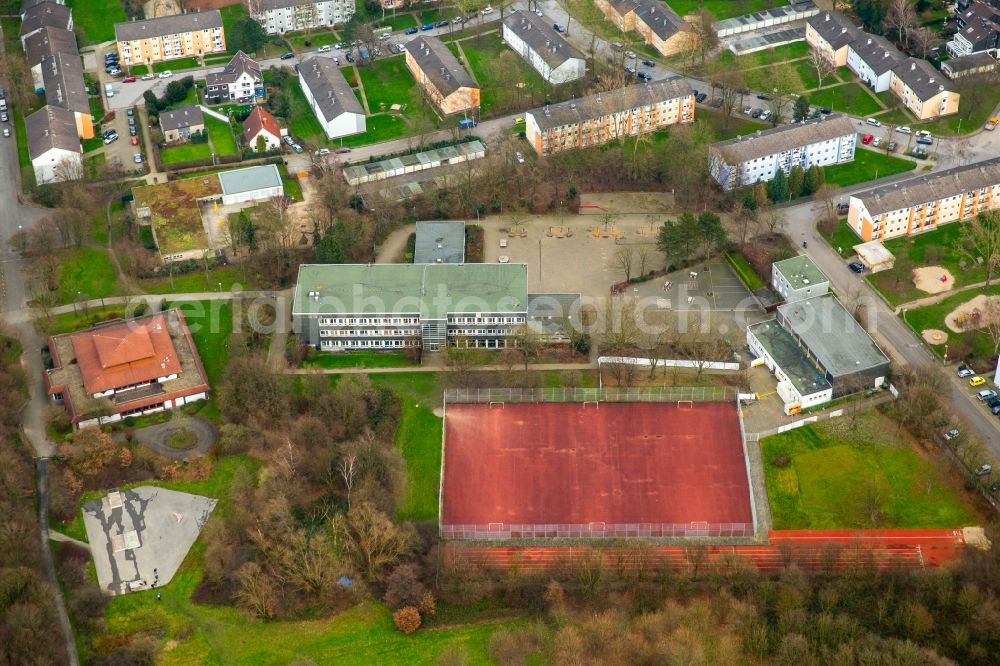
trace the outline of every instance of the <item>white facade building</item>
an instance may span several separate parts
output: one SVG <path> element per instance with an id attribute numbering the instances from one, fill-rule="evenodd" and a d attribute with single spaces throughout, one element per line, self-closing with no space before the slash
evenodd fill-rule
<path id="1" fill-rule="evenodd" d="M 805 254 L 772 263 L 772 287 L 781 296 L 785 302 L 793 302 L 825 294 L 829 291 L 829 279 Z"/>
<path id="2" fill-rule="evenodd" d="M 267 200 L 271 198 L 283 196 L 284 192 L 281 177 L 276 165 L 270 164 L 243 168 L 221 172 L 218 175 L 222 190 L 222 204 L 229 205 L 253 201 Z"/>
<path id="3" fill-rule="evenodd" d="M 330 139 L 362 133 L 366 132 L 366 118 L 364 110 L 336 63 L 330 58 L 312 56 L 299 64 L 299 81 L 303 92 L 310 106 L 323 128 L 325 135 Z"/>
<path id="4" fill-rule="evenodd" d="M 300 0 L 261 0 L 255 5 L 260 11 L 252 16 L 265 30 L 268 34 L 278 34 L 286 32 L 347 23 L 355 13 L 355 0 L 328 0 L 316 2 L 304 2 Z"/>
<path id="5" fill-rule="evenodd" d="M 504 19 L 502 27 L 502 39 L 517 53 L 523 57 L 545 80 L 552 84 L 561 84 L 581 78 L 586 75 L 586 63 L 584 54 L 567 42 L 545 19 L 530 12 L 515 11 Z"/>
<path id="6" fill-rule="evenodd" d="M 771 180 L 779 169 L 788 174 L 794 166 L 807 168 L 853 161 L 856 144 L 856 134 L 849 118 L 840 114 L 833 114 L 814 121 L 780 126 L 750 135 L 716 143 L 711 146 L 709 161 L 709 171 L 723 189 L 727 191 Z"/>
<path id="7" fill-rule="evenodd" d="M 847 66 L 876 92 L 881 92 L 889 90 L 892 77 L 892 70 L 904 60 L 905 56 L 883 37 L 872 35 L 867 35 L 861 39 L 856 40 L 848 45 L 847 58 Z"/>
<path id="8" fill-rule="evenodd" d="M 47 105 L 25 118 L 25 123 L 29 153 L 37 184 L 43 184 L 76 179 L 82 177 L 82 149 L 78 133 L 74 112 L 54 105 Z"/>

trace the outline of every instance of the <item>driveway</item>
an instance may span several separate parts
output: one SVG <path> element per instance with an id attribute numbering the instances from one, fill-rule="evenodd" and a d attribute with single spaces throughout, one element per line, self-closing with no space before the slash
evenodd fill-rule
<path id="1" fill-rule="evenodd" d="M 179 412 L 175 412 L 172 419 L 168 422 L 137 429 L 134 434 L 135 440 L 144 446 L 162 455 L 177 459 L 184 459 L 193 454 L 205 455 L 215 443 L 218 436 L 214 425 L 205 419 L 195 416 L 186 416 Z M 196 438 L 195 444 L 189 449 L 179 450 L 170 446 L 170 439 L 174 432 L 186 430 L 194 434 Z"/>

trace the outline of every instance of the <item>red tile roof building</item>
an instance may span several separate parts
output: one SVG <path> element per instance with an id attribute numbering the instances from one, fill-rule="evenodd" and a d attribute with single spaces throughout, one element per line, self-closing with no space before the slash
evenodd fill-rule
<path id="1" fill-rule="evenodd" d="M 260 106 L 256 106 L 243 123 L 244 130 L 242 135 L 244 144 L 253 150 L 257 150 L 257 144 L 258 136 L 264 136 L 264 151 L 280 148 L 281 140 L 280 127 L 275 117 Z"/>
<path id="2" fill-rule="evenodd" d="M 209 387 L 203 366 L 181 311 L 174 309 L 131 320 L 121 320 L 86 331 L 49 337 L 48 344 L 54 367 L 44 373 L 47 391 L 54 399 L 63 401 L 74 425 L 84 426 L 117 421 L 126 416 L 168 409 L 206 398 Z"/>

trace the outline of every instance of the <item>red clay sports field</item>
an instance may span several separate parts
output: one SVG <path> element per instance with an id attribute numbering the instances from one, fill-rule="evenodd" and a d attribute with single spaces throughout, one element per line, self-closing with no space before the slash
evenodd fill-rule
<path id="1" fill-rule="evenodd" d="M 752 536 L 754 519 L 739 416 L 735 402 L 684 402 L 583 403 L 557 402 L 488 404 L 448 403 L 446 413 L 441 529 L 445 537 L 471 538 L 545 536 Z"/>

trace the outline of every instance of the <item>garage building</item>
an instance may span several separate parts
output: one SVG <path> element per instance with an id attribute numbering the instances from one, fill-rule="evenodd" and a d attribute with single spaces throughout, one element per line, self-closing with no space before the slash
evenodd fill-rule
<path id="1" fill-rule="evenodd" d="M 252 201 L 266 200 L 275 197 L 279 197 L 284 194 L 282 180 L 276 165 L 271 164 L 249 167 L 218 173 L 222 189 L 222 204 L 228 205 Z"/>

